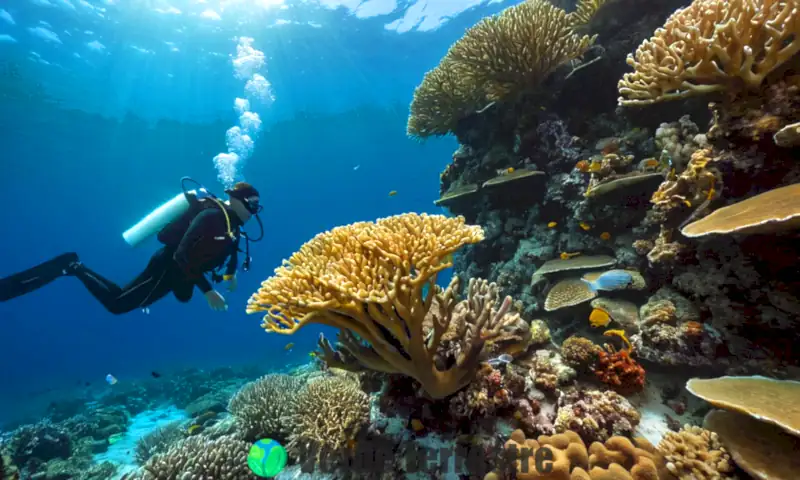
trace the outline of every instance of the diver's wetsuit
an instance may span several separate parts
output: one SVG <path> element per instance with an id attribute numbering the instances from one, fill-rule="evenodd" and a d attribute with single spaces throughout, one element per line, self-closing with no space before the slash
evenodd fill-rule
<path id="1" fill-rule="evenodd" d="M 0 280 L 0 300 L 4 301 L 40 288 L 60 276 L 69 275 L 77 277 L 97 300 L 111 313 L 120 314 L 148 306 L 172 292 L 179 301 L 188 302 L 191 298 L 195 284 L 204 294 L 213 288 L 204 274 L 220 267 L 229 259 L 225 273 L 231 276 L 237 268 L 241 221 L 229 207 L 225 206 L 234 240 L 229 237 L 226 216 L 218 205 L 210 205 L 200 210 L 192 209 L 165 227 L 158 235 L 158 240 L 165 245 L 153 255 L 144 271 L 125 287 L 119 286 L 78 262 L 76 254 L 65 254 L 31 269 Z"/>

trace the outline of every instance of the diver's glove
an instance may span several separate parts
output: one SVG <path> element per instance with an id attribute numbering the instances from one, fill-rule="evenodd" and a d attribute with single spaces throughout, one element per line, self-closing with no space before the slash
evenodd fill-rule
<path id="1" fill-rule="evenodd" d="M 220 293 L 215 290 L 211 290 L 207 292 L 206 291 L 205 296 L 210 308 L 216 311 L 226 311 L 228 307 L 224 298 Z"/>
<path id="2" fill-rule="evenodd" d="M 232 273 L 234 274 L 227 274 L 223 276 L 223 280 L 224 280 L 228 283 L 227 288 L 227 292 L 232 292 L 236 290 L 237 286 L 237 278 L 236 273 Z"/>

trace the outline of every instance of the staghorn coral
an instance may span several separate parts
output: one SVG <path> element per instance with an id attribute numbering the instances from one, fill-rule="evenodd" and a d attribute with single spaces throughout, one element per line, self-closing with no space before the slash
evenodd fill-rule
<path id="1" fill-rule="evenodd" d="M 245 438 L 253 441 L 265 437 L 282 439 L 287 437 L 291 430 L 291 417 L 295 403 L 295 394 L 302 385 L 302 381 L 297 377 L 281 374 L 268 374 L 255 381 L 249 383 L 242 387 L 229 401 L 228 410 L 236 417 L 242 428 L 242 432 Z"/>
<path id="2" fill-rule="evenodd" d="M 310 381 L 297 395 L 294 415 L 292 416 L 293 430 L 287 447 L 301 457 L 313 457 L 317 462 L 324 456 L 332 456 L 341 455 L 348 444 L 369 421 L 370 413 L 370 403 L 369 396 L 360 390 L 359 383 L 343 376 L 335 376 L 322 378 Z"/>
<path id="3" fill-rule="evenodd" d="M 251 472 L 248 466 L 247 458 L 251 444 L 231 436 L 224 436 L 214 440 L 209 440 L 202 436 L 194 436 L 183 440 L 169 448 L 167 452 L 152 456 L 144 466 L 130 476 L 128 480 L 149 480 L 172 479 L 206 478 L 218 480 L 257 480 L 258 477 Z"/>
<path id="4" fill-rule="evenodd" d="M 409 135 L 420 137 L 444 135 L 455 130 L 458 121 L 469 113 L 478 112 L 491 102 L 505 100 L 534 88 L 544 80 L 558 67 L 581 56 L 593 44 L 595 37 L 577 35 L 573 29 L 583 19 L 577 14 L 572 17 L 546 0 L 530 0 L 507 9 L 497 15 L 483 19 L 468 30 L 462 38 L 452 45 L 438 66 L 426 74 L 422 82 L 415 90 L 407 130 Z"/>
<path id="5" fill-rule="evenodd" d="M 497 337 L 506 326 L 503 320 L 512 300 L 508 296 L 493 315 L 489 304 L 463 341 L 462 354 L 448 370 L 437 370 L 434 359 L 444 334 L 449 328 L 453 315 L 441 315 L 428 339 L 423 332 L 423 324 L 436 296 L 440 305 L 453 309 L 456 304 L 452 288 L 441 294 L 436 286 L 436 274 L 452 266 L 449 256 L 466 244 L 476 243 L 484 239 L 481 227 L 465 225 L 463 217 L 448 218 L 440 215 L 404 214 L 368 222 L 361 222 L 337 228 L 318 235 L 304 245 L 267 280 L 248 302 L 247 313 L 266 311 L 262 327 L 271 332 L 291 334 L 308 324 L 321 323 L 352 332 L 362 340 L 360 348 L 349 349 L 363 366 L 387 373 L 400 373 L 416 378 L 431 397 L 443 398 L 464 387 L 473 377 L 486 341 Z"/>
<path id="6" fill-rule="evenodd" d="M 476 327 L 482 323 L 482 317 L 492 318 L 491 323 L 502 325 L 487 342 L 481 355 L 482 360 L 505 353 L 517 354 L 527 349 L 533 341 L 533 329 L 510 307 L 511 297 L 502 298 L 497 284 L 481 279 L 470 279 L 467 289 L 467 298 L 453 305 L 456 294 L 460 289 L 460 277 L 454 277 L 443 294 L 434 297 L 432 306 L 423 322 L 423 333 L 426 339 L 430 339 L 435 333 L 435 325 L 448 324 L 447 330 L 441 335 L 440 346 L 435 353 L 434 362 L 439 370 L 444 370 L 464 353 L 465 340 L 474 336 Z"/>
<path id="7" fill-rule="evenodd" d="M 694 0 L 690 6 L 676 11 L 668 18 L 663 27 L 656 30 L 652 38 L 644 41 L 633 55 L 628 56 L 627 62 L 635 71 L 626 73 L 618 84 L 620 105 L 639 105 L 675 99 L 717 91 L 727 91 L 740 89 L 757 90 L 768 75 L 782 65 L 800 50 L 800 19 L 797 0 L 776 1 L 770 0 Z"/>
<path id="8" fill-rule="evenodd" d="M 615 435 L 630 435 L 638 424 L 641 418 L 638 412 L 626 398 L 612 391 L 584 390 L 579 390 L 568 393 L 562 393 L 558 402 L 558 409 L 555 426 L 557 432 L 561 433 L 571 430 L 579 434 L 581 438 L 587 442 L 598 441 L 604 441 Z"/>
<path id="9" fill-rule="evenodd" d="M 667 431 L 657 448 L 665 457 L 667 469 L 674 475 L 680 479 L 713 480 L 732 480 L 736 478 L 733 465 L 730 456 L 721 443 L 716 433 L 696 426 L 685 425 L 679 432 Z"/>

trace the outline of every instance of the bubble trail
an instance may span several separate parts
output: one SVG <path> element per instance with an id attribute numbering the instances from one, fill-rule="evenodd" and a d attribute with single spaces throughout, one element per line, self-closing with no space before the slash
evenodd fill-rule
<path id="1" fill-rule="evenodd" d="M 222 152 L 215 156 L 213 160 L 218 174 L 218 180 L 223 184 L 225 188 L 229 188 L 236 182 L 244 179 L 241 170 L 254 151 L 256 139 L 262 128 L 262 121 L 258 112 L 254 111 L 254 105 L 269 107 L 275 100 L 271 84 L 262 73 L 266 66 L 266 58 L 263 52 L 253 47 L 254 38 L 246 37 L 240 37 L 236 52 L 236 56 L 233 60 L 234 77 L 239 80 L 246 81 L 244 87 L 244 98 L 234 98 L 234 109 L 238 116 L 238 124 L 228 129 L 225 136 L 226 140 L 227 152 Z"/>

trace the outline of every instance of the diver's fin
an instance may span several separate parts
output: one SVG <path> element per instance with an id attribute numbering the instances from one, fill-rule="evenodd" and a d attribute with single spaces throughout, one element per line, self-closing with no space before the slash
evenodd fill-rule
<path id="1" fill-rule="evenodd" d="M 8 277 L 0 279 L 0 303 L 31 292 L 40 288 L 56 279 L 69 273 L 72 264 L 78 262 L 78 254 L 71 252 L 60 255 L 50 260 L 22 272 L 17 273 Z"/>

